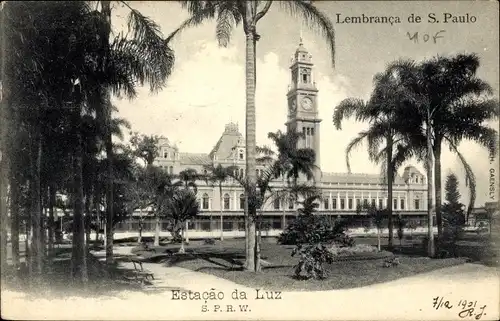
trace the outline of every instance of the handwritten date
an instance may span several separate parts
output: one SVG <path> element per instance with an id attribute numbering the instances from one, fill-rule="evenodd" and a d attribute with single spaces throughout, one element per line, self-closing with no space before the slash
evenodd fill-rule
<path id="1" fill-rule="evenodd" d="M 480 320 L 484 316 L 486 316 L 485 309 L 488 306 L 479 304 L 477 300 L 472 301 L 463 299 L 460 300 L 456 303 L 452 302 L 441 296 L 433 297 L 432 305 L 435 310 L 446 309 L 450 310 L 454 308 L 459 310 L 458 315 L 461 319 L 469 318 L 473 318 L 476 320 Z"/>

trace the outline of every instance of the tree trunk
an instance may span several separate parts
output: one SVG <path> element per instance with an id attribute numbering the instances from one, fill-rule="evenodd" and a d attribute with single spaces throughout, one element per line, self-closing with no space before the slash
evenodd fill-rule
<path id="1" fill-rule="evenodd" d="M 43 250 L 40 225 L 42 216 L 41 211 L 40 171 L 42 154 L 41 135 L 40 131 L 36 129 L 37 132 L 32 136 L 34 139 L 34 147 L 32 150 L 32 168 L 31 193 L 31 220 L 32 238 L 30 254 L 32 258 L 33 267 L 33 273 L 37 276 L 41 274 L 42 270 L 42 258 L 41 253 Z"/>
<path id="2" fill-rule="evenodd" d="M 95 243 L 100 245 L 99 240 L 99 236 L 101 225 L 101 221 L 100 210 L 101 212 L 100 205 L 100 192 L 98 188 L 98 183 L 96 178 L 96 182 L 94 185 L 94 207 L 96 214 L 96 232 Z"/>
<path id="3" fill-rule="evenodd" d="M 250 0 L 244 3 L 247 8 L 245 18 L 247 22 L 246 38 L 246 172 L 248 184 L 247 199 L 247 204 L 248 209 L 247 216 L 249 217 L 248 224 L 248 251 L 245 266 L 246 270 L 256 271 L 255 258 L 256 224 L 255 220 L 256 216 L 256 123 L 255 96 L 256 79 L 255 72 L 255 22 L 253 21 L 255 16 L 256 4 Z"/>
<path id="4" fill-rule="evenodd" d="M 155 231 L 154 246 L 159 246 L 160 227 L 160 219 L 158 215 L 157 214 L 155 221 Z"/>
<path id="5" fill-rule="evenodd" d="M 434 174 L 435 194 L 435 198 L 436 204 L 435 206 L 436 220 L 438 232 L 438 240 L 442 235 L 442 215 L 441 211 L 442 199 L 441 176 L 441 158 L 440 160 L 441 152 L 441 142 L 439 139 L 435 139 L 434 144 L 434 168 L 435 170 Z"/>
<path id="6" fill-rule="evenodd" d="M 393 221 L 393 185 L 394 167 L 392 164 L 392 154 L 393 142 L 392 137 L 387 137 L 387 167 L 388 201 L 387 207 L 388 213 L 388 247 L 390 251 L 393 247 L 393 228 L 394 230 Z"/>
<path id="7" fill-rule="evenodd" d="M 86 283 L 88 279 L 86 261 L 85 241 L 84 210 L 84 203 L 83 182 L 82 171 L 83 167 L 81 134 L 78 132 L 77 142 L 73 162 L 73 175 L 74 179 L 73 192 L 74 203 L 73 205 L 72 244 L 72 276 L 77 280 Z M 74 116 L 79 118 L 79 112 L 78 116 Z"/>
<path id="8" fill-rule="evenodd" d="M 85 237 L 86 253 L 90 252 L 89 251 L 90 245 L 91 222 L 92 224 L 92 210 L 93 206 L 92 201 L 92 196 L 91 194 L 85 197 L 85 215 L 86 217 L 84 221 L 85 222 L 84 227 L 85 233 Z"/>
<path id="9" fill-rule="evenodd" d="M 112 108 L 110 98 L 110 93 L 109 88 L 105 88 L 104 99 L 105 105 L 101 106 L 103 109 L 104 135 L 104 141 L 106 152 L 106 170 L 107 174 L 106 183 L 106 232 L 106 263 L 111 265 L 114 261 L 113 254 L 113 231 L 114 209 L 114 202 L 113 198 L 114 194 L 113 180 L 114 176 L 113 169 L 113 149 L 111 128 Z M 111 29 L 111 12 L 110 1 L 101 1 L 102 13 L 109 28 L 104 32 L 105 46 L 104 50 L 106 58 L 109 53 L 109 38 Z"/>
<path id="10" fill-rule="evenodd" d="M 10 185 L 11 191 L 10 204 L 11 222 L 10 220 L 11 228 L 11 248 L 12 262 L 15 270 L 19 267 L 20 260 L 19 245 L 19 231 L 20 227 L 19 198 L 20 198 L 19 183 L 16 178 L 16 174 L 11 169 L 10 176 Z"/>
<path id="11" fill-rule="evenodd" d="M 428 213 L 428 247 L 427 249 L 429 257 L 433 258 L 435 255 L 434 237 L 433 230 L 433 191 L 432 193 L 433 186 L 432 182 L 433 178 L 433 163 L 432 154 L 433 156 L 432 144 L 430 120 L 430 110 L 428 107 L 427 112 L 427 122 L 426 126 L 427 144 L 427 157 L 426 161 L 427 179 L 427 200 L 428 204 L 427 209 Z"/>
<path id="12" fill-rule="evenodd" d="M 56 192 L 55 187 L 56 186 L 53 185 L 49 186 L 49 202 L 48 206 L 49 208 L 48 229 L 48 254 L 50 260 L 54 247 L 54 234 L 55 223 L 54 214 L 54 210 L 56 199 Z"/>
<path id="13" fill-rule="evenodd" d="M 221 229 L 220 240 L 223 241 L 223 203 L 222 190 L 222 186 L 220 182 L 219 184 L 220 202 L 220 221 Z"/>
<path id="14" fill-rule="evenodd" d="M 261 250 L 261 246 L 262 226 L 262 210 L 261 210 L 259 215 L 258 228 L 256 239 L 255 248 L 255 272 L 261 272 L 261 258 L 260 254 Z"/>
<path id="15" fill-rule="evenodd" d="M 184 228 L 181 228 L 181 246 L 178 252 L 178 253 L 183 254 L 185 253 L 184 242 Z"/>
<path id="16" fill-rule="evenodd" d="M 8 236 L 7 221 L 8 218 L 7 213 L 7 165 L 6 156 L 2 155 L 0 161 L 0 217 L 1 221 L 0 242 L 1 242 L 0 257 L 1 262 L 0 265 L 2 275 L 7 269 L 7 234 Z M 0 153 L 4 154 L 1 150 Z"/>
<path id="17" fill-rule="evenodd" d="M 138 244 L 141 244 L 142 242 L 142 229 L 143 219 L 142 212 L 142 208 L 140 208 L 139 211 L 140 215 L 139 222 L 139 229 Z"/>
<path id="18" fill-rule="evenodd" d="M 377 248 L 380 253 L 381 249 L 381 238 L 380 236 L 381 232 L 379 228 L 377 228 Z"/>

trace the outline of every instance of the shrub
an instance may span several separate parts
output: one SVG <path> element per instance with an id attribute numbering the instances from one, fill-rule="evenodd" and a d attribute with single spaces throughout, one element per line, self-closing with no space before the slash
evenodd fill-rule
<path id="1" fill-rule="evenodd" d="M 385 260 L 384 261 L 383 266 L 387 268 L 392 267 L 394 267 L 400 265 L 400 262 L 398 257 L 391 257 L 393 258 L 389 258 Z"/>
<path id="2" fill-rule="evenodd" d="M 326 219 L 326 218 L 313 215 L 298 215 L 300 216 L 283 231 L 278 238 L 278 243 L 285 245 L 295 245 L 308 243 L 311 244 L 315 244 L 319 242 L 332 242 L 344 246 L 351 246 L 354 244 L 354 240 L 346 234 L 347 228 L 347 221 L 336 219 L 333 223 Z"/>
<path id="3" fill-rule="evenodd" d="M 330 252 L 326 246 L 320 243 L 317 244 L 299 245 L 292 251 L 292 256 L 299 254 L 300 258 L 298 263 L 295 267 L 295 276 L 298 278 L 304 277 L 307 279 L 311 278 L 318 279 L 322 279 L 326 278 L 326 273 L 323 266 L 324 263 L 333 263 L 334 259 L 334 255 Z M 304 276 L 301 275 L 304 273 Z"/>
<path id="4" fill-rule="evenodd" d="M 213 245 L 215 244 L 215 240 L 211 238 L 206 238 L 203 240 L 203 244 L 208 245 Z"/>

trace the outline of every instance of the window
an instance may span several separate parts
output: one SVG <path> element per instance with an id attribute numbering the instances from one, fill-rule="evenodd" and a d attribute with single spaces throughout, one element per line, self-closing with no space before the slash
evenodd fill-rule
<path id="1" fill-rule="evenodd" d="M 415 199 L 414 202 L 414 208 L 417 210 L 421 209 L 420 208 L 420 201 L 419 199 Z"/>
<path id="2" fill-rule="evenodd" d="M 302 79 L 304 83 L 307 83 L 307 74 L 305 73 L 302 74 Z"/>
<path id="3" fill-rule="evenodd" d="M 348 209 L 351 209 L 349 210 L 353 209 L 353 200 L 354 199 L 350 198 L 348 200 Z"/>
<path id="4" fill-rule="evenodd" d="M 379 209 L 383 209 L 384 205 L 383 204 L 383 199 L 379 199 L 379 206 L 378 204 Z"/>
<path id="5" fill-rule="evenodd" d="M 163 153 L 163 158 L 168 158 L 168 153 L 169 152 L 165 151 Z"/>
<path id="6" fill-rule="evenodd" d="M 169 173 L 172 174 L 173 174 L 173 166 L 170 166 L 169 169 Z"/>
<path id="7" fill-rule="evenodd" d="M 329 199 L 328 198 L 324 200 L 324 209 L 329 209 Z"/>
<path id="8" fill-rule="evenodd" d="M 310 127 L 306 128 L 306 135 L 310 135 L 310 128 L 308 128 Z"/>
<path id="9" fill-rule="evenodd" d="M 345 209 L 345 199 L 341 199 L 340 202 L 340 209 Z"/>
<path id="10" fill-rule="evenodd" d="M 312 137 L 314 134 L 314 128 L 311 128 L 311 132 L 310 133 Z"/>
<path id="11" fill-rule="evenodd" d="M 230 198 L 229 194 L 225 193 L 227 194 L 224 194 L 223 201 L 223 209 L 228 210 L 230 209 Z"/>
<path id="12" fill-rule="evenodd" d="M 333 199 L 332 200 L 332 209 L 337 209 L 337 199 L 335 198 Z"/>
<path id="13" fill-rule="evenodd" d="M 244 194 L 240 194 L 240 209 L 244 210 L 245 208 L 245 196 Z"/>
<path id="14" fill-rule="evenodd" d="M 368 199 L 364 199 L 363 201 L 363 205 L 365 208 L 368 207 Z"/>
<path id="15" fill-rule="evenodd" d="M 294 209 L 294 201 L 293 199 L 289 199 L 288 204 L 288 208 L 290 209 Z"/>
<path id="16" fill-rule="evenodd" d="M 356 199 L 356 207 L 357 209 L 361 208 L 361 201 L 358 197 L 358 199 Z"/>
<path id="17" fill-rule="evenodd" d="M 393 199 L 393 209 L 397 209 L 397 199 Z"/>
<path id="18" fill-rule="evenodd" d="M 305 127 L 301 128 L 304 129 L 302 131 L 305 136 L 306 134 L 306 128 Z"/>
<path id="19" fill-rule="evenodd" d="M 244 159 L 244 157 L 243 153 L 240 152 L 239 155 L 239 159 L 242 160 Z"/>
<path id="20" fill-rule="evenodd" d="M 202 209 L 209 209 L 209 197 L 207 193 L 204 193 L 202 199 Z"/>
<path id="21" fill-rule="evenodd" d="M 371 199 L 371 205 L 372 207 L 376 207 L 376 200 L 375 199 Z"/>
<path id="22" fill-rule="evenodd" d="M 239 170 L 240 177 L 243 177 L 244 175 L 244 171 L 241 167 Z"/>
<path id="23" fill-rule="evenodd" d="M 400 201 L 400 209 L 403 210 L 405 209 L 405 201 L 406 200 L 402 199 Z"/>
<path id="24" fill-rule="evenodd" d="M 273 205 L 274 209 L 276 210 L 280 209 L 280 201 L 279 199 L 275 199 Z"/>

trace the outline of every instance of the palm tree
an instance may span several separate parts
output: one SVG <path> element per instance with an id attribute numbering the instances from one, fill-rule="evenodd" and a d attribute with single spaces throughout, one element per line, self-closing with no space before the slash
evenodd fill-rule
<path id="1" fill-rule="evenodd" d="M 405 123 L 395 116 L 406 112 L 408 96 L 404 87 L 401 87 L 398 75 L 394 72 L 395 66 L 400 65 L 400 60 L 388 66 L 385 71 L 374 76 L 374 89 L 370 99 L 366 102 L 360 99 L 349 98 L 344 100 L 334 109 L 333 121 L 337 130 L 341 129 L 341 124 L 344 119 L 353 118 L 358 121 L 366 122 L 370 124 L 368 129 L 359 133 L 348 145 L 346 149 L 346 161 L 348 172 L 351 172 L 350 163 L 350 155 L 353 150 L 366 140 L 368 144 L 368 152 L 370 160 L 383 165 L 383 176 L 387 182 L 388 200 L 386 205 L 388 217 L 388 228 L 389 232 L 388 247 L 393 248 L 393 231 L 394 227 L 392 213 L 393 183 L 398 167 L 411 156 L 414 156 L 419 149 L 408 148 L 410 136 L 418 134 L 409 131 Z M 410 139 L 416 140 L 418 138 L 414 137 Z"/>
<path id="2" fill-rule="evenodd" d="M 290 201 L 292 194 L 295 201 L 299 199 L 299 195 L 304 197 L 304 199 L 317 194 L 315 186 L 297 183 L 300 175 L 304 175 L 309 180 L 314 179 L 314 170 L 316 170 L 314 149 L 306 148 L 299 148 L 297 143 L 302 134 L 294 131 L 290 131 L 285 134 L 278 130 L 276 133 L 269 133 L 268 137 L 273 140 L 277 148 L 277 154 L 268 147 L 256 147 L 259 154 L 257 161 L 264 166 L 257 180 L 257 184 L 256 207 L 259 215 L 257 217 L 258 225 L 255 246 L 255 252 L 256 272 L 260 272 L 260 245 L 262 225 L 262 207 L 271 200 L 273 201 L 277 200 L 283 204 L 285 200 Z M 227 169 L 228 174 L 237 181 L 246 189 L 249 185 L 247 177 L 242 177 L 236 169 L 231 167 Z M 272 181 L 280 177 L 287 179 L 288 184 L 280 187 L 275 187 L 271 185 Z"/>
<path id="3" fill-rule="evenodd" d="M 429 128 L 433 137 L 432 148 L 434 159 L 434 169 L 436 209 L 436 216 L 438 231 L 438 235 L 442 235 L 442 220 L 441 209 L 442 197 L 441 156 L 442 146 L 445 142 L 455 154 L 459 152 L 457 148 L 461 140 L 471 140 L 487 148 L 490 154 L 496 154 L 496 149 L 498 132 L 484 123 L 498 118 L 498 101 L 491 98 L 493 91 L 490 85 L 476 75 L 480 64 L 479 57 L 475 54 L 460 54 L 452 57 L 436 57 L 422 62 L 419 69 L 422 79 L 420 97 L 426 100 L 429 120 L 423 119 L 426 124 L 430 124 Z M 471 213 L 475 199 L 470 199 L 467 213 Z"/>
<path id="4" fill-rule="evenodd" d="M 198 187 L 196 183 L 196 182 L 200 177 L 196 170 L 191 168 L 187 168 L 179 173 L 177 176 L 184 185 L 185 189 L 187 189 L 191 188 L 196 195 Z"/>
<path id="5" fill-rule="evenodd" d="M 256 78 L 256 43 L 260 37 L 257 31 L 257 24 L 268 12 L 274 2 L 269 1 L 180 1 L 183 7 L 187 9 L 191 16 L 176 30 L 167 38 L 168 41 L 184 29 L 199 25 L 208 20 L 216 20 L 216 36 L 221 46 L 228 46 L 233 28 L 241 23 L 245 34 L 246 44 L 245 56 L 246 64 L 245 72 L 246 80 L 246 172 L 249 187 L 246 191 L 247 203 L 246 219 L 248 228 L 245 269 L 255 271 L 257 267 L 254 259 L 256 216 L 256 184 L 257 180 L 256 171 L 256 143 L 255 100 Z M 324 36 L 329 46 L 333 64 L 335 43 L 333 24 L 326 15 L 319 10 L 309 1 L 280 1 L 281 8 L 294 17 L 300 16 L 311 29 L 318 29 Z"/>
<path id="6" fill-rule="evenodd" d="M 199 214 L 199 204 L 197 200 L 196 195 L 191 190 L 187 189 L 181 189 L 174 192 L 171 199 L 165 203 L 168 209 L 168 218 L 171 220 L 174 233 L 179 230 L 181 231 L 181 247 L 178 253 L 184 253 L 184 234 L 185 222 Z"/>
<path id="7" fill-rule="evenodd" d="M 436 57 L 422 62 L 418 64 L 412 61 L 407 61 L 404 66 L 399 66 L 398 71 L 411 98 L 411 103 L 408 109 L 415 113 L 411 115 L 412 123 L 421 131 L 426 133 L 426 164 L 428 176 L 429 221 L 432 217 L 432 178 L 435 182 L 436 212 L 436 218 L 439 236 L 442 232 L 441 201 L 441 152 L 443 143 L 447 143 L 451 151 L 455 153 L 464 167 L 466 174 L 466 182 L 469 186 L 469 204 L 467 214 L 472 210 L 475 200 L 475 177 L 472 169 L 458 149 L 459 142 L 464 139 L 477 142 L 488 149 L 491 153 L 495 153 L 497 132 L 483 123 L 498 117 L 498 101 L 489 97 L 492 91 L 489 85 L 476 76 L 479 65 L 479 58 L 474 54 L 460 54 L 452 57 Z M 434 251 L 429 243 L 429 252 Z M 408 115 L 400 115 L 408 120 Z M 434 168 L 435 175 L 431 175 Z"/>
<path id="8" fill-rule="evenodd" d="M 100 66 L 109 67 L 105 73 L 108 78 L 102 85 L 96 93 L 96 108 L 98 117 L 102 122 L 103 127 L 107 130 L 105 142 L 107 159 L 108 182 L 106 189 L 107 218 L 106 223 L 107 234 L 106 260 L 108 264 L 113 263 L 113 235 L 112 231 L 113 213 L 113 201 L 112 166 L 113 152 L 112 135 L 109 129 L 112 116 L 111 101 L 111 93 L 120 95 L 123 91 L 130 98 L 136 97 L 135 86 L 149 83 L 151 92 L 156 92 L 164 86 L 167 78 L 171 72 L 174 58 L 172 50 L 168 46 L 168 41 L 164 40 L 157 24 L 134 9 L 124 1 L 119 2 L 130 9 L 128 20 L 128 26 L 129 32 L 125 35 L 121 34 L 110 40 L 111 28 L 111 1 L 100 1 L 101 12 L 95 12 L 95 22 L 97 26 L 94 33 L 100 40 L 99 47 L 101 55 L 97 61 Z"/>
<path id="9" fill-rule="evenodd" d="M 220 221 L 221 231 L 220 239 L 222 242 L 223 238 L 223 198 L 222 185 L 230 176 L 231 178 L 231 173 L 234 173 L 234 167 L 225 167 L 220 164 L 217 165 L 213 164 L 204 165 L 204 171 L 206 171 L 205 181 L 210 182 L 213 186 L 217 185 L 219 190 Z M 210 226 L 212 226 L 211 222 L 213 217 L 210 214 Z"/>

